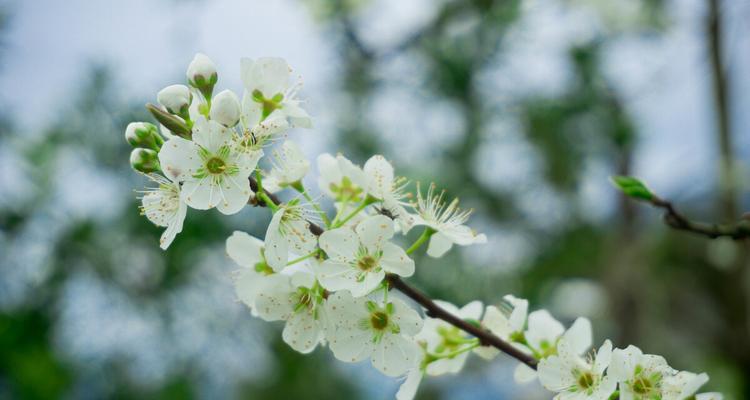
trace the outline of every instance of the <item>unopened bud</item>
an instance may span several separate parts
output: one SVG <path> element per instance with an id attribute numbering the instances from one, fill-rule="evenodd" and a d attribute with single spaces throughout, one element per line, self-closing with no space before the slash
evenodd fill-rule
<path id="1" fill-rule="evenodd" d="M 232 127 L 236 125 L 240 119 L 241 111 L 239 100 L 237 96 L 230 90 L 225 90 L 216 95 L 212 102 L 210 110 L 210 118 L 228 127 Z"/>
<path id="2" fill-rule="evenodd" d="M 135 147 L 150 148 L 157 151 L 163 143 L 163 139 L 159 134 L 156 126 L 146 122 L 132 122 L 126 127 L 125 136 L 128 143 Z"/>
<path id="3" fill-rule="evenodd" d="M 131 167 L 137 171 L 144 173 L 152 173 L 160 170 L 160 167 L 158 159 L 158 154 L 155 150 L 140 148 L 136 148 L 131 152 L 130 159 Z"/>
<path id="4" fill-rule="evenodd" d="M 158 102 L 164 106 L 170 113 L 178 115 L 187 120 L 189 119 L 189 109 L 192 99 L 192 95 L 189 88 L 184 85 L 172 85 L 163 89 L 158 93 L 157 98 Z"/>
<path id="5" fill-rule="evenodd" d="M 147 104 L 146 107 L 149 112 L 164 126 L 175 135 L 188 139 L 192 139 L 191 129 L 183 119 L 168 113 L 153 104 Z"/>
<path id="6" fill-rule="evenodd" d="M 187 69 L 187 77 L 189 84 L 200 91 L 208 99 L 210 99 L 212 94 L 213 88 L 217 81 L 218 77 L 215 64 L 204 54 L 197 53 Z"/>

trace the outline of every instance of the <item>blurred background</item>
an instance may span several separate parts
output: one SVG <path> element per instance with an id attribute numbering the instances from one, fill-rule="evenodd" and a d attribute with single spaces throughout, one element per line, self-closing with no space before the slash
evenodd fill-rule
<path id="1" fill-rule="evenodd" d="M 750 208 L 750 3 L 744 0 L 459 0 L 98 1 L 0 0 L 0 399 L 106 398 L 391 399 L 399 384 L 365 364 L 340 364 L 324 348 L 304 357 L 281 342 L 280 324 L 261 322 L 236 302 L 228 273 L 235 268 L 223 252 L 224 239 L 237 228 L 262 237 L 268 214 L 252 208 L 230 218 L 190 209 L 184 230 L 166 253 L 157 248 L 160 230 L 138 214 L 137 192 L 147 183 L 129 168 L 124 131 L 127 122 L 150 119 L 143 107 L 166 85 L 185 82 L 185 69 L 196 52 L 205 52 L 219 65 L 219 89 L 240 90 L 239 57 L 282 56 L 305 80 L 304 92 L 316 129 L 290 132 L 312 160 L 321 152 L 343 152 L 361 164 L 372 153 L 385 154 L 403 175 L 444 187 L 476 211 L 470 225 L 488 235 L 488 245 L 457 249 L 439 261 L 418 256 L 414 284 L 436 297 L 460 304 L 476 299 L 496 304 L 506 292 L 531 299 L 532 308 L 547 308 L 567 324 L 580 314 L 593 319 L 596 344 L 606 338 L 666 356 L 674 368 L 708 372 L 712 378 L 706 389 L 723 391 L 728 399 L 750 399 L 750 261 L 747 245 L 668 230 L 657 211 L 621 198 L 607 181 L 612 174 L 636 174 L 693 218 L 718 222 L 733 221 Z M 501 356 L 491 364 L 474 358 L 461 375 L 427 379 L 418 393 L 421 399 L 549 399 L 537 385 L 518 386 L 511 377 L 515 362 Z M 306 185 L 315 187 L 315 170 Z"/>

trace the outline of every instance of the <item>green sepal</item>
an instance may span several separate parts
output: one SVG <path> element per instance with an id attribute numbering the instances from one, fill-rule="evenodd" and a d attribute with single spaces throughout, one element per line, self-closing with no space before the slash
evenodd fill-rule
<path id="1" fill-rule="evenodd" d="M 178 117 L 168 113 L 156 106 L 150 103 L 146 105 L 147 109 L 154 117 L 158 121 L 173 133 L 178 136 L 190 140 L 192 139 L 192 131 L 186 122 Z"/>

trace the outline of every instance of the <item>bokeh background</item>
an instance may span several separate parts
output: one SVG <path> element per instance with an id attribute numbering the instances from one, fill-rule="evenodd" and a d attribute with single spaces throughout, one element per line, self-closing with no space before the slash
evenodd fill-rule
<path id="1" fill-rule="evenodd" d="M 302 357 L 280 342 L 280 325 L 256 320 L 234 299 L 223 241 L 235 228 L 262 236 L 269 215 L 252 208 L 230 218 L 190 209 L 183 233 L 166 253 L 157 248 L 160 231 L 137 213 L 137 192 L 146 182 L 128 167 L 129 148 L 122 135 L 127 122 L 150 119 L 143 107 L 165 85 L 185 82 L 184 71 L 196 51 L 206 52 L 219 66 L 219 87 L 241 91 L 238 57 L 282 56 L 305 80 L 304 96 L 315 119 L 315 130 L 291 132 L 312 159 L 322 151 L 341 151 L 360 163 L 373 153 L 385 154 L 403 175 L 445 187 L 475 212 L 471 225 L 489 235 L 488 245 L 455 250 L 439 262 L 419 256 L 414 284 L 436 297 L 462 304 L 476 298 L 495 304 L 506 292 L 529 298 L 535 308 L 547 308 L 568 324 L 579 314 L 593 319 L 596 343 L 606 338 L 666 356 L 676 368 L 710 372 L 709 389 L 724 391 L 728 399 L 750 399 L 750 277 L 747 244 L 696 237 L 665 228 L 656 211 L 621 198 L 606 180 L 613 174 L 635 174 L 694 218 L 718 222 L 735 220 L 750 207 L 750 3 L 742 0 L 468 0 L 91 1 L 11 0 L 0 4 L 0 399 L 113 398 L 390 399 L 399 385 L 365 364 L 337 363 L 324 348 Z M 461 375 L 427 379 L 418 394 L 421 399 L 549 399 L 537 385 L 519 386 L 512 381 L 513 361 L 501 357 L 489 364 L 474 358 Z M 315 186 L 315 170 L 306 183 Z"/>

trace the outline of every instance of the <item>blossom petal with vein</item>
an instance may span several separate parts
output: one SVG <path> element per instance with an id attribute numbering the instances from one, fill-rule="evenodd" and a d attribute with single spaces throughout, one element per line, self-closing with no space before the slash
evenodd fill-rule
<path id="1" fill-rule="evenodd" d="M 672 374 L 673 370 L 668 366 L 666 360 L 661 356 L 645 354 L 635 346 L 631 345 L 624 349 L 615 349 L 613 352 L 608 374 L 619 383 L 620 395 L 622 399 L 647 400 L 661 396 L 662 386 L 665 377 Z"/>
<path id="2" fill-rule="evenodd" d="M 410 366 L 415 363 L 421 352 L 413 337 L 422 327 L 423 323 L 417 312 L 398 299 L 394 299 L 384 305 L 379 305 L 363 297 L 355 298 L 347 291 L 339 291 L 330 296 L 327 301 L 327 308 L 331 323 L 327 336 L 330 347 L 337 359 L 347 362 L 357 362 L 370 358 L 373 366 L 387 376 L 400 376 L 407 372 Z"/>
<path id="3" fill-rule="evenodd" d="M 290 253 L 301 256 L 311 253 L 317 245 L 317 238 L 310 230 L 310 219 L 313 215 L 303 204 L 287 204 L 281 207 L 275 212 L 267 229 L 266 236 L 265 256 L 268 263 L 275 271 L 281 271 L 287 264 Z"/>
<path id="4" fill-rule="evenodd" d="M 616 388 L 617 382 L 609 376 L 605 376 L 604 372 L 610 363 L 612 351 L 612 343 L 608 340 L 601 346 L 592 362 L 585 361 L 572 347 L 570 342 L 565 339 L 561 339 L 557 347 L 557 353 L 541 360 L 538 366 L 538 376 L 541 384 L 549 390 L 559 394 L 554 398 L 577 400 L 607 400 Z"/>
<path id="5" fill-rule="evenodd" d="M 330 258 L 313 267 L 322 285 L 330 291 L 348 290 L 356 297 L 364 296 L 377 288 L 384 278 L 386 273 L 392 273 L 406 277 L 411 276 L 414 272 L 414 261 L 408 257 L 403 249 L 388 241 L 394 234 L 393 223 L 389 218 L 381 215 L 376 215 L 367 218 L 358 224 L 354 230 L 348 227 L 337 228 L 324 232 L 319 239 L 320 246 Z"/>

